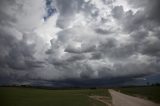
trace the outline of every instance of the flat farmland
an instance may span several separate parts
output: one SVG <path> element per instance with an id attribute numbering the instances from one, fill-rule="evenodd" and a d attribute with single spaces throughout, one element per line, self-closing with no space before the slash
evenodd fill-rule
<path id="1" fill-rule="evenodd" d="M 94 99 L 90 98 L 90 96 L 106 96 L 110 97 L 110 96 L 107 89 L 88 89 L 70 90 L 55 90 L 41 89 L 29 88 L 11 87 L 0 87 L 0 106 L 106 106 L 105 104 L 101 102 Z"/>

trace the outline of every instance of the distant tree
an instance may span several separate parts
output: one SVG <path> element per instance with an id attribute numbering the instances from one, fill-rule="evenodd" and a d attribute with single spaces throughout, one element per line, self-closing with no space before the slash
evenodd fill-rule
<path id="1" fill-rule="evenodd" d="M 155 86 L 160 86 L 160 83 L 156 83 Z"/>

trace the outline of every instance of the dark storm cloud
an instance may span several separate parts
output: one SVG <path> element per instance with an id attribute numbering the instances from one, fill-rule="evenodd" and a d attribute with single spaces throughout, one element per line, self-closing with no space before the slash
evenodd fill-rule
<path id="1" fill-rule="evenodd" d="M 106 57 L 118 59 L 119 58 L 126 58 L 132 55 L 136 52 L 137 48 L 136 46 L 137 46 L 135 43 L 131 42 L 125 44 L 121 44 L 117 43 L 118 41 L 116 39 L 112 38 L 107 38 L 109 39 L 104 40 L 99 43 L 99 45 L 96 50 L 97 50 L 99 55 L 100 53 L 102 57 L 102 55 L 105 56 L 100 58 L 102 58 Z"/>
<path id="2" fill-rule="evenodd" d="M 26 27 L 24 26 L 19 26 L 21 25 L 16 26 L 19 20 L 20 15 L 17 13 L 21 13 L 23 10 L 22 8 L 23 6 L 24 5 L 15 0 L 1 0 L 0 3 L 0 76 L 1 84 L 12 84 L 17 83 L 17 81 L 24 79 L 29 79 L 31 75 L 32 72 L 32 74 L 34 73 L 33 70 L 40 68 L 42 68 L 44 64 L 44 62 L 34 57 L 36 52 L 36 47 L 35 49 L 36 43 L 34 42 L 33 44 L 33 39 L 35 40 L 33 36 L 37 36 L 36 34 L 30 33 L 28 35 L 24 34 L 28 31 L 26 30 L 24 33 L 20 28 Z M 23 24 L 23 20 L 22 19 L 20 24 Z M 25 13 L 26 12 L 22 13 L 25 14 Z M 33 26 L 28 26 L 31 27 Z M 26 36 L 27 36 L 29 37 L 25 37 Z M 40 38 L 35 38 L 38 39 Z"/>
<path id="3" fill-rule="evenodd" d="M 96 31 L 97 33 L 106 35 L 112 33 L 110 30 L 100 29 L 102 28 L 99 28 L 95 29 L 95 33 Z"/>
<path id="4" fill-rule="evenodd" d="M 94 52 L 92 53 L 91 54 L 91 58 L 89 59 L 96 59 L 97 60 L 102 58 L 102 54 L 99 52 Z"/>
<path id="5" fill-rule="evenodd" d="M 122 25 L 123 27 L 124 25 L 124 30 L 128 32 L 133 32 L 141 28 L 145 23 L 145 18 L 146 20 L 145 13 L 141 11 L 139 11 L 134 14 L 133 15 L 133 11 L 131 10 L 130 10 L 126 12 L 125 13 L 122 6 L 116 6 L 112 11 L 113 15 Z"/>
<path id="6" fill-rule="evenodd" d="M 66 57 L 58 59 L 54 57 L 55 58 L 51 58 L 49 59 L 50 63 L 51 63 L 56 66 L 56 65 L 60 67 L 62 66 L 63 68 L 63 65 L 70 65 L 75 62 L 82 60 L 86 58 L 84 55 L 78 54 L 69 55 L 71 54 L 67 55 L 66 56 Z"/>
<path id="7" fill-rule="evenodd" d="M 42 67 L 41 66 L 42 63 L 35 60 L 33 56 L 34 52 L 34 45 L 29 45 L 23 40 L 19 41 L 11 35 L 6 32 L 2 30 L 0 30 L 0 51 L 1 49 L 0 53 L 1 63 L 0 61 L 1 65 L 0 66 L 7 67 L 12 68 L 10 69 L 15 69 L 20 70 L 29 69 L 38 67 Z"/>
<path id="8" fill-rule="evenodd" d="M 115 7 L 114 7 L 112 11 L 113 15 L 114 18 L 121 19 L 123 17 L 124 13 L 123 6 L 117 6 Z"/>
<path id="9" fill-rule="evenodd" d="M 90 65 L 92 64 L 89 64 L 86 62 L 80 64 L 84 64 L 81 66 L 82 71 L 83 70 L 80 74 L 80 79 L 86 80 L 90 79 L 94 79 L 95 71 L 95 69 Z"/>
<path id="10" fill-rule="evenodd" d="M 123 24 L 125 30 L 130 32 L 134 32 L 142 28 L 146 28 L 144 29 L 148 31 L 151 30 L 152 30 L 152 28 L 157 26 L 158 23 L 159 25 L 159 16 L 158 11 L 160 6 L 159 6 L 160 4 L 158 0 L 149 1 L 151 0 L 139 1 L 141 2 L 134 0 L 135 1 L 128 0 L 130 5 L 131 5 L 137 8 L 137 7 L 142 9 L 138 10 L 134 15 L 133 11 L 130 10 L 126 12 L 124 12 L 123 6 L 117 6 L 112 10 L 113 16 L 119 20 L 120 22 L 121 20 L 122 26 Z"/>
<path id="11" fill-rule="evenodd" d="M 69 45 L 65 48 L 65 52 L 74 53 L 85 53 L 95 51 L 96 47 L 95 45 L 91 45 L 83 43 L 82 42 L 81 47 L 77 48 L 75 48 L 70 45 Z"/>
<path id="12" fill-rule="evenodd" d="M 136 0 L 132 1 L 133 0 L 128 0 L 129 2 L 129 4 L 130 2 L 132 6 L 133 5 L 135 7 L 140 7 L 144 8 L 144 12 L 147 14 L 147 18 L 153 21 L 157 21 L 159 24 L 160 20 L 159 10 L 160 8 L 160 1 L 159 0 L 155 0 L 149 1 L 151 0 L 140 1 Z"/>
<path id="13" fill-rule="evenodd" d="M 46 80 L 46 83 L 51 82 L 49 83 L 55 84 L 51 86 L 68 87 L 85 87 L 83 86 L 88 87 L 108 87 L 119 86 L 123 86 L 127 85 L 126 83 L 130 84 L 129 85 L 132 83 L 129 83 L 136 80 L 136 78 L 143 77 L 144 75 L 139 76 L 139 75 L 132 76 L 120 77 L 105 78 L 97 79 L 90 79 L 89 75 L 90 76 L 88 73 L 88 77 L 85 73 L 84 75 L 86 76 L 82 76 L 85 78 L 83 79 L 70 79 L 55 81 L 49 81 L 47 82 Z M 141 83 L 144 85 L 146 85 L 146 82 L 143 82 L 145 83 Z M 134 83 L 135 85 L 137 84 L 135 83 Z"/>
<path id="14" fill-rule="evenodd" d="M 132 6 L 132 9 L 128 8 L 124 5 L 117 5 L 113 4 L 118 0 L 100 0 L 99 2 L 90 0 L 89 1 L 81 0 L 48 0 L 40 2 L 45 6 L 42 6 L 45 12 L 45 14 L 41 13 L 39 5 L 37 9 L 33 9 L 33 14 L 30 14 L 32 9 L 32 4 L 37 5 L 39 0 L 35 4 L 32 0 L 21 3 L 16 0 L 13 1 L 9 0 L 6 1 L 2 0 L 0 6 L 0 57 L 0 76 L 1 82 L 5 82 L 5 78 L 7 83 L 25 83 L 39 85 L 56 86 L 75 86 L 73 85 L 81 86 L 83 85 L 88 86 L 120 84 L 124 84 L 137 78 L 144 77 L 149 75 L 158 73 L 160 66 L 160 27 L 159 29 L 160 16 L 158 13 L 160 5 L 159 0 L 148 0 L 144 1 L 132 0 L 128 0 L 128 7 Z M 24 8 L 28 2 L 31 7 Z M 14 9 L 10 9 L 12 3 Z M 45 22 L 41 22 L 42 19 L 45 19 Z M 35 13 L 40 13 L 39 16 Z M 7 6 L 10 10 L 6 9 Z M 26 14 L 25 11 L 29 11 Z M 12 79 L 16 80 L 11 81 Z"/>
<path id="15" fill-rule="evenodd" d="M 133 56 L 140 55 L 146 55 L 147 57 L 152 59 L 155 55 L 157 60 L 159 57 L 159 46 L 158 48 L 159 43 L 159 39 L 157 36 L 156 32 L 158 31 L 152 31 L 158 26 L 157 25 L 158 20 L 154 18 L 153 19 L 152 11 L 156 12 L 156 10 L 158 3 L 151 3 L 152 4 L 151 6 L 149 1 L 146 5 L 142 5 L 143 3 L 140 5 L 143 9 L 145 6 L 145 10 L 138 10 L 135 14 L 132 10 L 126 11 L 124 11 L 123 6 L 118 6 L 114 7 L 112 11 L 113 17 L 117 19 L 117 21 L 124 27 L 122 27 L 125 32 L 127 32 L 130 37 L 130 39 L 127 43 L 121 44 L 120 44 L 114 39 L 110 39 L 99 41 L 96 48 L 92 50 L 91 54 L 91 58 L 85 58 L 88 59 L 95 59 L 99 60 L 107 57 L 108 58 L 121 61 L 122 62 L 118 63 L 119 65 L 114 64 L 114 69 L 112 69 L 105 67 L 99 67 L 99 70 L 104 70 L 102 71 L 98 71 L 99 73 L 104 72 L 104 74 L 98 74 L 100 75 L 109 75 L 115 73 L 113 72 L 118 73 L 122 72 L 124 75 L 128 73 L 129 74 L 133 75 L 138 73 L 141 75 L 150 74 L 150 73 L 158 71 L 159 62 L 158 64 L 154 58 L 153 61 L 155 61 L 148 64 L 139 62 L 139 60 L 127 60 L 129 59 Z M 70 46 L 65 49 L 65 51 L 71 53 L 86 53 L 84 52 L 80 52 L 83 51 L 79 48 L 74 48 Z M 93 73 L 93 71 L 85 71 L 81 73 L 82 77 L 85 76 L 85 78 L 87 77 L 91 78 L 92 74 L 86 74 L 89 73 Z M 107 35 L 110 34 L 108 31 L 100 29 L 98 29 L 94 30 L 98 33 Z M 152 35 L 149 35 L 149 30 L 154 32 L 153 33 Z M 137 67 L 138 72 L 135 72 L 135 68 L 133 67 Z M 127 61 L 132 61 L 127 63 L 129 64 L 124 63 Z M 149 36 L 152 36 L 155 38 L 149 38 Z M 88 70 L 92 70 L 93 66 L 92 68 L 88 68 Z M 138 64 L 134 63 L 135 61 L 139 63 Z M 148 68 L 148 72 L 145 71 L 143 70 L 147 70 Z M 149 60 L 143 60 L 147 62 Z M 141 57 L 137 57 L 135 58 L 139 58 Z M 127 71 L 122 71 L 125 70 Z"/>
<path id="16" fill-rule="evenodd" d="M 156 38 L 156 40 L 150 41 L 151 40 L 147 41 L 149 40 L 144 41 L 140 48 L 141 48 L 141 52 L 144 54 L 150 55 L 153 56 L 157 56 L 158 59 L 160 55 L 160 46 L 159 48 L 160 43 L 160 39 Z"/>
<path id="17" fill-rule="evenodd" d="M 70 22 L 71 22 L 74 17 L 75 13 L 79 12 L 80 9 L 83 3 L 83 0 L 55 0 L 56 6 L 58 10 L 59 14 L 60 13 L 59 17 L 57 21 L 57 26 L 61 28 L 63 28 L 67 27 Z"/>
<path id="18" fill-rule="evenodd" d="M 10 16 L 10 14 L 6 13 L 4 9 L 6 8 L 6 6 L 5 8 L 6 4 L 11 5 L 12 4 L 16 4 L 15 0 L 11 1 L 13 0 L 6 0 L 8 1 L 3 0 L 1 1 L 0 2 L 1 2 L 0 7 L 0 21 L 1 19 L 0 24 L 3 25 L 10 25 L 10 22 L 14 22 L 17 20 L 15 18 Z"/>
<path id="19" fill-rule="evenodd" d="M 158 48 L 159 42 L 159 30 L 156 30 L 159 24 L 159 16 L 158 11 L 160 6 L 160 2 L 157 0 L 150 1 L 150 0 L 141 1 L 133 0 L 135 1 L 128 0 L 131 6 L 132 5 L 133 7 L 144 8 L 141 10 L 139 10 L 135 13 L 134 14 L 132 10 L 125 12 L 124 11 L 122 6 L 118 6 L 113 9 L 112 12 L 114 17 L 124 26 L 124 30 L 130 33 L 130 35 L 133 39 L 133 43 L 136 48 L 135 49 L 136 52 L 140 52 L 140 53 L 153 56 L 157 56 L 158 59 L 159 57 L 159 46 Z M 149 31 L 152 31 L 152 34 L 149 35 Z M 158 36 L 157 34 L 158 32 Z"/>

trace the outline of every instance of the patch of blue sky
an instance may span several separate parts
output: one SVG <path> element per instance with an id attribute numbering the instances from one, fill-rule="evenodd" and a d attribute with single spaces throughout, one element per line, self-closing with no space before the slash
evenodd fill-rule
<path id="1" fill-rule="evenodd" d="M 53 1 L 51 0 L 45 0 L 46 2 L 46 13 L 44 17 L 43 18 L 45 21 L 55 13 L 56 13 L 56 9 L 53 5 Z"/>

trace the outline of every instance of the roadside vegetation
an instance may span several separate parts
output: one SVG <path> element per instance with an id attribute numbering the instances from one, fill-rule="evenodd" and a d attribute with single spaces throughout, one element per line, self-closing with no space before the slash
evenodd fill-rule
<path id="1" fill-rule="evenodd" d="M 132 87 L 118 88 L 114 89 L 116 90 L 123 93 L 134 96 L 150 100 L 155 102 L 160 103 L 160 86 L 145 86 L 147 87 L 143 86 L 145 87 Z"/>

